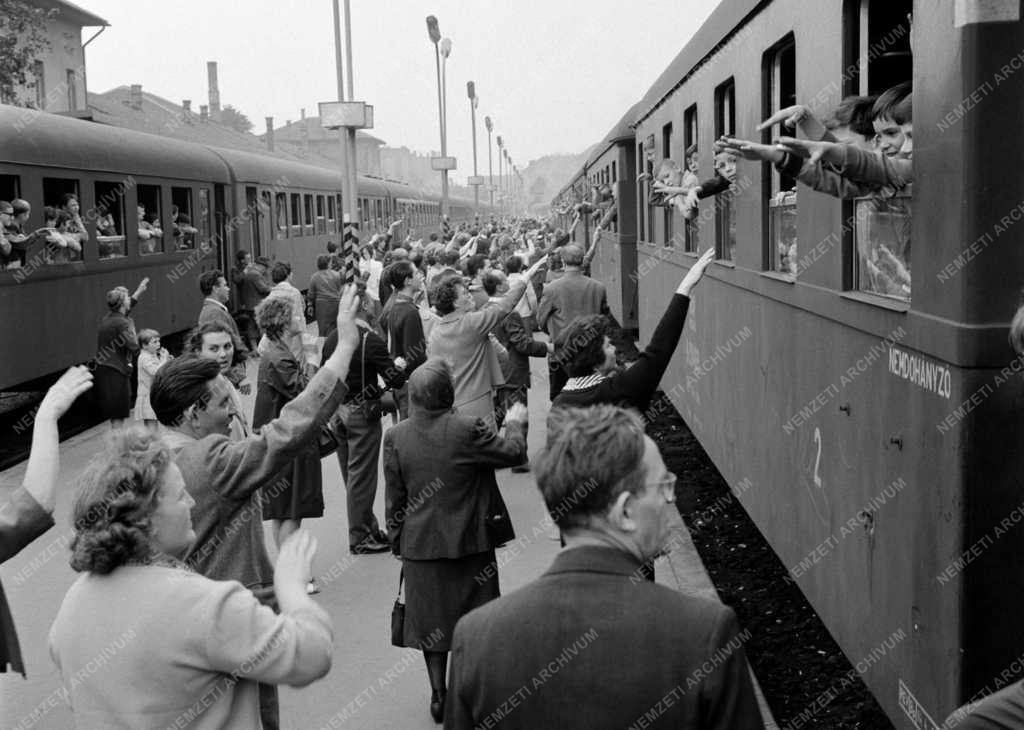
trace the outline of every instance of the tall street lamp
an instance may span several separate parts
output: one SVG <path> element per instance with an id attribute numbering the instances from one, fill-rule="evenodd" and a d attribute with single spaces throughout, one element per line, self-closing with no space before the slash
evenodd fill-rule
<path id="1" fill-rule="evenodd" d="M 502 170 L 503 148 L 503 141 L 501 135 L 497 135 L 497 145 L 499 149 L 498 159 L 499 167 L 499 178 L 498 189 L 499 207 L 503 206 L 503 175 Z"/>
<path id="2" fill-rule="evenodd" d="M 442 77 L 441 60 L 442 53 L 446 60 L 451 51 L 451 42 L 449 38 L 442 41 L 436 17 L 431 15 L 426 18 L 429 39 L 434 45 L 438 84 L 439 116 L 441 147 L 441 156 L 431 160 L 433 169 L 440 171 L 442 176 L 442 198 L 441 213 L 443 217 L 449 215 L 448 171 L 455 169 L 455 160 L 447 156 L 445 103 L 444 84 Z"/>
<path id="3" fill-rule="evenodd" d="M 490 196 L 490 205 L 493 210 L 494 204 L 493 164 L 492 155 L 492 136 L 493 126 L 490 116 L 485 116 L 485 124 L 488 134 L 488 161 L 489 165 L 488 188 Z"/>
<path id="4" fill-rule="evenodd" d="M 475 89 L 475 83 L 472 81 L 467 81 L 467 92 L 470 102 L 471 114 L 473 152 L 473 176 L 469 178 L 469 184 L 474 187 L 475 215 L 479 216 L 479 187 L 483 181 L 482 177 L 478 176 L 477 163 L 477 149 L 476 128 L 475 113 L 479 99 L 476 94 Z"/>

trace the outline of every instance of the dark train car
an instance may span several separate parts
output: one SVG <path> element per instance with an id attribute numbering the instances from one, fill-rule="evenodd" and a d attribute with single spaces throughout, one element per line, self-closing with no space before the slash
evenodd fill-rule
<path id="1" fill-rule="evenodd" d="M 116 129 L 49 114 L 0 105 L 0 199 L 24 198 L 33 206 L 26 231 L 43 228 L 43 206 L 58 206 L 64 193 L 77 194 L 88 235 L 80 255 L 66 257 L 47 250 L 40 242 L 26 251 L 21 268 L 0 271 L 0 353 L 0 390 L 93 358 L 96 350 L 96 326 L 106 310 L 105 293 L 120 284 L 133 289 L 144 276 L 150 279 L 149 289 L 133 314 L 138 325 L 169 333 L 190 327 L 199 308 L 195 278 L 202 269 L 215 265 L 217 251 L 207 253 L 197 243 L 209 239 L 220 222 L 231 216 L 227 207 L 230 173 L 222 159 L 208 149 L 170 139 Z M 138 206 L 155 215 L 164 236 L 140 241 Z M 188 215 L 199 234 L 175 238 L 171 221 L 172 204 Z M 103 235 L 96 230 L 101 207 L 112 216 L 115 235 Z"/>
<path id="2" fill-rule="evenodd" d="M 1007 323 L 1018 303 L 1024 254 L 1013 226 L 1022 217 L 1024 148 L 1016 139 L 1024 96 L 1024 34 L 1017 2 L 875 2 L 866 0 L 725 0 L 645 96 L 636 118 L 636 157 L 641 170 L 698 144 L 702 179 L 712 175 L 712 141 L 723 133 L 768 142 L 755 125 L 781 107 L 800 101 L 823 118 L 846 93 L 876 93 L 913 75 L 916 143 L 914 191 L 890 200 L 838 201 L 782 178 L 768 165 L 740 161 L 737 193 L 703 204 L 696 224 L 684 227 L 678 215 L 650 205 L 648 183 L 636 184 L 640 335 L 648 339 L 671 293 L 700 249 L 714 244 L 718 260 L 697 293 L 677 356 L 662 384 L 729 483 L 751 482 L 741 501 L 898 727 L 932 727 L 963 701 L 1019 677 L 1024 539 L 1024 461 L 1016 455 L 1024 434 L 1019 416 L 1024 388 L 1006 341 Z M 912 281 L 901 290 L 881 286 L 870 263 L 882 246 L 902 254 Z M 911 268 L 910 231 L 919 244 Z M 912 33 L 905 14 L 914 10 Z"/>
<path id="3" fill-rule="evenodd" d="M 636 200 L 635 186 L 636 170 L 635 136 L 631 125 L 635 118 L 635 106 L 619 122 L 589 156 L 584 166 L 591 186 L 609 186 L 613 188 L 616 213 L 607 230 L 603 231 L 591 265 L 591 275 L 605 284 L 612 313 L 624 328 L 634 330 L 638 325 Z M 593 239 L 594 229 L 598 221 L 593 214 L 579 224 L 585 233 L 588 247 Z"/>

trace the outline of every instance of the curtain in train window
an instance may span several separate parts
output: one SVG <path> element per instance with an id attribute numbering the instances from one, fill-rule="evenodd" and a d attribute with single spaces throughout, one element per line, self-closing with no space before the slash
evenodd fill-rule
<path id="1" fill-rule="evenodd" d="M 716 259 L 734 261 L 736 240 L 735 193 L 731 189 L 715 196 Z M 715 92 L 715 138 L 725 135 L 735 136 L 735 79 L 729 79 L 718 87 Z M 714 160 L 716 174 L 728 178 L 735 186 L 736 160 L 732 153 L 722 152 L 715 155 Z"/>
<path id="2" fill-rule="evenodd" d="M 700 160 L 698 144 L 698 112 L 697 105 L 693 104 L 684 112 L 684 153 L 682 162 L 689 174 L 685 177 L 691 181 L 695 178 L 699 179 L 700 171 Z M 699 217 L 684 222 L 684 251 L 693 253 L 699 250 Z"/>
<path id="3" fill-rule="evenodd" d="M 663 207 L 663 226 L 661 243 L 667 247 L 674 247 L 674 222 L 676 211 L 674 204 L 670 204 Z M 671 123 L 667 123 L 662 130 L 661 153 L 662 159 L 671 159 L 672 155 L 672 139 L 673 127 Z"/>
<path id="4" fill-rule="evenodd" d="M 323 234 L 327 233 L 327 207 L 324 195 L 316 195 L 316 232 L 319 234 Z"/>
<path id="5" fill-rule="evenodd" d="M 309 194 L 305 194 L 303 197 L 304 209 L 303 207 L 304 216 L 303 221 L 306 235 L 312 234 L 314 230 L 314 213 L 313 196 Z"/>
<path id="6" fill-rule="evenodd" d="M 283 192 L 277 192 L 275 196 L 274 215 L 275 213 L 275 239 L 283 239 L 288 237 L 288 209 L 287 194 Z"/>
<path id="7" fill-rule="evenodd" d="M 209 188 L 200 188 L 198 192 L 198 208 L 196 221 L 201 240 L 205 241 L 209 241 L 211 237 L 211 226 Z M 265 191 L 262 194 L 267 207 L 263 214 L 265 217 L 269 208 L 269 193 Z"/>
<path id="8" fill-rule="evenodd" d="M 797 198 L 796 180 L 780 173 L 765 162 L 767 183 L 765 205 L 768 212 L 767 247 L 766 258 L 769 270 L 795 277 L 798 273 Z M 796 58 L 794 41 L 791 36 L 765 54 L 763 63 L 764 99 L 763 118 L 767 118 L 776 112 L 796 103 Z M 770 143 L 773 130 L 765 130 L 763 142 Z"/>

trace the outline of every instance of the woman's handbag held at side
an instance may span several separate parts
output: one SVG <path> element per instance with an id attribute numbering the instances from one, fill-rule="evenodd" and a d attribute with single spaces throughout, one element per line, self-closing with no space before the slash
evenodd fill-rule
<path id="1" fill-rule="evenodd" d="M 404 647 L 404 636 L 405 606 L 402 594 L 402 590 L 404 575 L 404 568 L 400 574 L 398 594 L 393 607 L 391 618 L 391 642 L 393 646 L 400 647 Z"/>

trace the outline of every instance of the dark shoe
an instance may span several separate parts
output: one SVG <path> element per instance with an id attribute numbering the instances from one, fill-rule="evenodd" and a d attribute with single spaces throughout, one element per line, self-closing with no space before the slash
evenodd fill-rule
<path id="1" fill-rule="evenodd" d="M 527 463 L 512 467 L 511 470 L 512 473 L 526 473 L 530 472 L 530 465 L 527 461 Z"/>
<path id="2" fill-rule="evenodd" d="M 371 537 L 366 539 L 355 545 L 350 546 L 350 553 L 359 555 L 364 554 L 374 554 L 387 552 L 391 549 L 389 544 L 385 542 L 380 542 Z"/>
<path id="3" fill-rule="evenodd" d="M 446 693 L 445 689 L 440 691 L 432 691 L 431 696 L 430 709 L 430 713 L 435 722 L 439 724 L 443 722 Z"/>
<path id="4" fill-rule="evenodd" d="M 388 536 L 383 532 L 378 529 L 372 536 L 375 541 L 380 543 L 389 544 Z"/>

